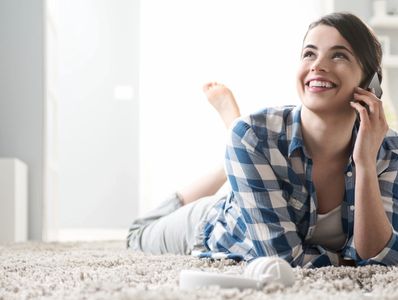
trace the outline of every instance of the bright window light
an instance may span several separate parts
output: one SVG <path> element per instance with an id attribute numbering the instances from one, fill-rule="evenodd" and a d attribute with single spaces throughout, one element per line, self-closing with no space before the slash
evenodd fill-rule
<path id="1" fill-rule="evenodd" d="M 223 162 L 225 137 L 226 131 L 216 113 L 208 103 L 202 91 L 202 85 L 209 81 L 217 81 L 225 84 L 231 88 L 241 108 L 242 114 L 247 114 L 267 106 L 299 103 L 295 85 L 295 75 L 303 38 L 309 23 L 324 13 L 323 1 L 315 0 L 299 1 L 295 0 L 275 1 L 251 0 L 204 0 L 200 1 L 186 0 L 146 0 L 141 2 L 140 89 L 141 211 L 145 211 L 163 199 L 177 188 L 188 183 Z"/>

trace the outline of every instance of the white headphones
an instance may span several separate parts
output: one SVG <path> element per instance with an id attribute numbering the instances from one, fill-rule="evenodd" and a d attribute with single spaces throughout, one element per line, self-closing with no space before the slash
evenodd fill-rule
<path id="1" fill-rule="evenodd" d="M 243 274 L 224 274 L 209 272 L 189 270 L 182 270 L 180 274 L 179 285 L 181 289 L 191 289 L 212 286 L 218 286 L 221 288 L 235 288 L 244 289 L 248 288 L 255 289 L 261 289 L 267 284 L 272 282 L 279 283 L 285 286 L 290 286 L 294 284 L 295 280 L 293 269 L 286 261 L 278 257 L 260 257 L 249 263 Z"/>

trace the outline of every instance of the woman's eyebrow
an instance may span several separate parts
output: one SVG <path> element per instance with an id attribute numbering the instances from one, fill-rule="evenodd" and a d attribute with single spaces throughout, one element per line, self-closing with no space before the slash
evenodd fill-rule
<path id="1" fill-rule="evenodd" d="M 351 54 L 352 55 L 354 55 L 351 50 L 349 50 L 346 46 L 342 45 L 336 45 L 332 47 L 329 49 L 334 50 L 345 50 Z M 318 47 L 314 46 L 316 45 L 309 44 L 307 45 L 306 46 L 302 48 L 304 49 L 307 48 L 311 48 L 317 50 L 318 50 Z"/>
<path id="2" fill-rule="evenodd" d="M 303 49 L 310 48 L 317 50 L 318 49 L 315 45 L 309 44 L 304 47 L 303 48 Z"/>
<path id="3" fill-rule="evenodd" d="M 346 47 L 342 45 L 337 45 L 330 48 L 333 50 L 345 50 L 351 54 L 352 55 L 354 55 L 351 50 L 350 50 Z"/>

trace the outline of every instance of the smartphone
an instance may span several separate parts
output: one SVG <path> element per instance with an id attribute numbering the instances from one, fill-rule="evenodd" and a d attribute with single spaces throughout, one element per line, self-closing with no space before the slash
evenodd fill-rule
<path id="1" fill-rule="evenodd" d="M 363 88 L 367 90 L 371 90 L 373 87 L 376 96 L 380 99 L 383 93 L 382 89 L 381 88 L 380 83 L 377 72 L 375 72 L 371 79 L 368 82 Z"/>
<path id="2" fill-rule="evenodd" d="M 362 87 L 363 89 L 372 91 L 373 92 L 371 89 L 374 89 L 374 94 L 375 94 L 377 98 L 381 99 L 381 97 L 383 93 L 383 91 L 382 91 L 379 79 L 377 72 L 375 72 L 368 82 Z M 366 108 L 369 114 L 369 107 L 367 104 L 362 101 L 355 101 L 358 102 Z"/>

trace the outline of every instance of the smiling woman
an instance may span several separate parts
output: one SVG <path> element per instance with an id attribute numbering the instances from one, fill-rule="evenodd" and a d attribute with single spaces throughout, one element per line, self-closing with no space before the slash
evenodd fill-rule
<path id="1" fill-rule="evenodd" d="M 381 74 L 381 47 L 376 37 L 357 16 L 347 13 L 334 13 L 326 15 L 310 25 L 305 37 L 296 79 L 301 105 L 267 108 L 234 121 L 227 143 L 225 159 L 226 171 L 231 190 L 225 197 L 208 197 L 186 204 L 177 193 L 152 214 L 134 221 L 131 227 L 128 242 L 129 247 L 153 253 L 167 253 L 192 254 L 203 257 L 251 260 L 263 256 L 280 256 L 294 266 L 312 267 L 373 264 L 394 265 L 398 263 L 397 251 L 398 181 L 398 134 L 388 128 L 382 103 L 373 92 L 359 87 L 375 74 Z M 370 47 L 360 47 L 363 42 Z"/>

